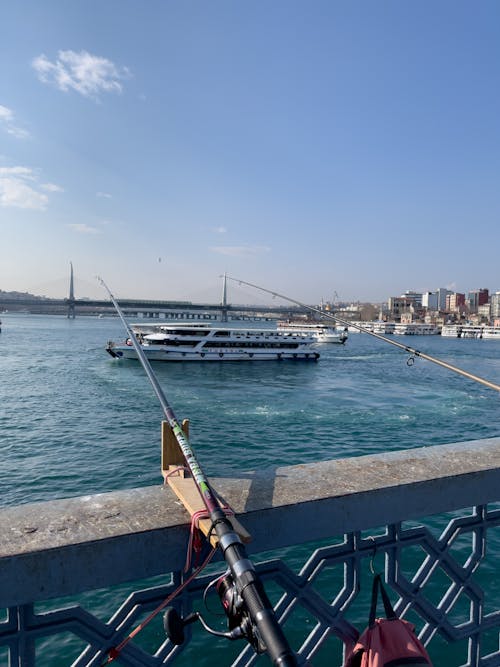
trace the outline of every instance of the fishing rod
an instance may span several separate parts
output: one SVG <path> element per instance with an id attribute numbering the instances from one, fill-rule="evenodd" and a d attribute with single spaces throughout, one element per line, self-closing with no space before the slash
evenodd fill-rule
<path id="1" fill-rule="evenodd" d="M 150 363 L 115 298 L 102 278 L 97 278 L 107 292 L 127 332 L 138 358 L 152 385 L 166 418 L 185 459 L 186 466 L 191 474 L 211 521 L 210 535 L 215 532 L 221 552 L 230 572 L 219 580 L 218 593 L 229 622 L 229 633 L 219 633 L 209 628 L 197 613 L 182 619 L 173 608 L 165 615 L 165 626 L 171 640 L 175 643 L 183 643 L 183 626 L 199 619 L 207 631 L 218 636 L 222 635 L 229 639 L 246 638 L 257 653 L 266 652 L 275 667 L 296 667 L 298 663 L 297 657 L 290 647 L 276 616 L 253 563 L 248 558 L 243 543 L 218 501 L 213 489 L 198 462 L 187 438 L 153 371 Z"/>
<path id="2" fill-rule="evenodd" d="M 410 366 L 417 356 L 424 359 L 497 391 L 500 392 L 500 385 L 487 380 L 437 358 L 376 333 L 362 326 L 329 313 L 327 313 L 318 308 L 303 303 L 290 297 L 243 280 L 226 275 L 227 279 L 240 284 L 245 285 L 285 300 L 316 313 L 320 314 L 323 318 L 327 318 L 344 325 L 353 327 L 360 331 L 403 350 L 411 355 L 407 362 Z"/>

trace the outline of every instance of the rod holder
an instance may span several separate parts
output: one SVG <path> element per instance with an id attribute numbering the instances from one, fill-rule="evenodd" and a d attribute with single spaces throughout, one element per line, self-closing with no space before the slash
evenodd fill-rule
<path id="1" fill-rule="evenodd" d="M 164 420 L 161 426 L 161 468 L 164 481 L 172 490 L 192 517 L 196 513 L 205 511 L 206 507 L 194 480 L 187 469 L 185 458 L 169 423 Z M 212 530 L 212 523 L 209 518 L 200 518 L 197 525 L 206 538 L 210 535 L 210 542 L 213 547 L 218 546 L 218 538 Z M 229 520 L 234 530 L 238 535 L 243 543 L 248 544 L 251 540 L 251 536 L 234 516 L 230 516 Z M 182 422 L 182 429 L 187 438 L 189 437 L 189 420 L 185 419 Z M 224 509 L 228 505 L 219 494 L 215 494 L 220 507 Z"/>

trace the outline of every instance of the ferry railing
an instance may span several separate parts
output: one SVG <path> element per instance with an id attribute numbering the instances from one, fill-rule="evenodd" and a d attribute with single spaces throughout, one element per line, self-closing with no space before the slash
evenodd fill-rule
<path id="1" fill-rule="evenodd" d="M 254 538 L 248 547 L 289 639 L 303 664 L 342 666 L 344 645 L 355 640 L 367 621 L 372 572 L 383 571 L 396 612 L 414 623 L 436 666 L 491 667 L 500 664 L 500 582 L 498 578 L 500 546 L 500 438 L 482 440 L 280 468 L 266 472 L 213 480 L 213 485 L 231 505 Z M 103 666 L 109 650 L 121 642 L 182 581 L 188 531 L 186 515 L 168 488 L 158 486 L 0 509 L 0 610 L 0 663 L 22 667 Z M 234 665 L 269 664 L 242 643 L 216 639 L 194 626 L 186 628 L 186 644 L 176 648 L 165 638 L 160 615 L 123 648 L 116 664 L 136 667 L 173 664 Z M 223 566 L 215 562 L 180 595 L 175 604 L 184 613 L 200 609 L 213 625 L 224 621 L 203 610 L 202 594 Z M 220 611 L 217 600 L 209 598 L 208 607 Z"/>

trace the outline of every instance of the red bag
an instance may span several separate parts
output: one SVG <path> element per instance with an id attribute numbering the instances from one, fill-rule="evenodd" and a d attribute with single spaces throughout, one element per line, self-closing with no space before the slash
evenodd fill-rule
<path id="1" fill-rule="evenodd" d="M 344 667 L 401 667 L 409 665 L 416 667 L 432 667 L 431 661 L 423 645 L 414 633 L 414 626 L 407 621 L 398 618 L 395 613 L 382 583 L 380 575 L 376 575 L 373 582 L 371 607 L 370 608 L 369 625 L 362 634 L 353 648 L 347 651 Z M 375 618 L 379 587 L 382 597 L 386 618 Z"/>

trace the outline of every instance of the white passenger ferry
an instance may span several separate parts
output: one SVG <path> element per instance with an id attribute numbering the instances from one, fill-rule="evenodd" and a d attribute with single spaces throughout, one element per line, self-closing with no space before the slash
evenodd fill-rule
<path id="1" fill-rule="evenodd" d="M 348 327 L 348 333 L 359 333 L 363 330 L 370 332 L 374 331 L 374 321 L 353 321 Z"/>
<path id="2" fill-rule="evenodd" d="M 246 329 L 223 327 L 212 327 L 200 324 L 185 325 L 174 324 L 150 326 L 132 325 L 133 330 L 147 358 L 151 361 L 236 361 L 287 360 L 317 360 L 321 355 L 311 347 L 316 341 L 312 335 L 302 332 L 289 332 L 266 329 Z M 137 354 L 131 340 L 129 339 L 123 343 L 108 342 L 106 349 L 113 358 L 137 359 Z"/>
<path id="3" fill-rule="evenodd" d="M 443 325 L 441 335 L 449 337 L 455 337 L 467 339 L 495 339 L 500 340 L 500 327 L 492 327 L 484 325 L 477 325 L 465 324 L 461 325 L 452 324 L 448 325 Z"/>
<path id="4" fill-rule="evenodd" d="M 461 336 L 462 328 L 460 325 L 454 324 L 443 324 L 441 331 L 441 336 L 445 337 L 449 337 L 458 338 Z"/>
<path id="5" fill-rule="evenodd" d="M 480 339 L 484 337 L 484 331 L 486 327 L 481 326 L 477 325 L 471 325 L 467 324 L 462 326 L 460 337 L 465 338 Z"/>
<path id="6" fill-rule="evenodd" d="M 389 334 L 394 334 L 396 325 L 394 322 L 378 321 L 373 321 L 373 332 L 386 335 Z"/>
<path id="7" fill-rule="evenodd" d="M 277 326 L 278 331 L 292 333 L 303 332 L 313 337 L 317 343 L 329 343 L 344 344 L 348 338 L 348 334 L 346 329 L 340 329 L 335 326 L 320 322 L 283 321 L 278 321 Z"/>
<path id="8" fill-rule="evenodd" d="M 483 328 L 482 337 L 484 339 L 488 339 L 499 340 L 500 342 L 500 327 L 490 327 L 488 326 Z"/>
<path id="9" fill-rule="evenodd" d="M 394 331 L 394 334 L 399 335 L 438 335 L 440 332 L 439 327 L 430 324 L 414 323 L 402 324 L 404 323 L 396 323 Z"/>

